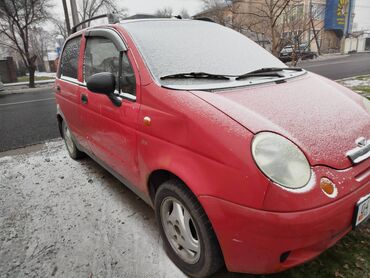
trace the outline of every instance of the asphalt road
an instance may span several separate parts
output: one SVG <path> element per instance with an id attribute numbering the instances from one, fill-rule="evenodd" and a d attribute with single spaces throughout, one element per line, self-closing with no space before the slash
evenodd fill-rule
<path id="1" fill-rule="evenodd" d="M 6 95 L 0 95 L 0 152 L 7 150 L 21 147 L 45 141 L 59 136 L 56 119 L 56 107 L 53 92 L 48 88 L 39 89 L 41 91 L 34 93 L 30 93 Z"/>
<path id="2" fill-rule="evenodd" d="M 319 60 L 305 60 L 298 64 L 299 67 L 302 67 L 307 70 L 324 76 L 330 79 L 335 80 L 359 75 L 370 74 L 370 53 L 362 53 L 358 54 L 355 54 L 343 57 L 334 58 Z"/>
<path id="3" fill-rule="evenodd" d="M 56 108 L 53 94 L 50 89 L 40 89 L 40 91 L 35 93 L 30 93 L 7 95 L 0 95 L 0 152 L 42 142 L 54 138 L 59 137 L 55 116 Z M 320 60 L 304 61 L 298 65 L 310 71 L 317 73 L 334 80 L 364 74 L 370 74 L 370 53 L 363 53 L 342 57 Z"/>

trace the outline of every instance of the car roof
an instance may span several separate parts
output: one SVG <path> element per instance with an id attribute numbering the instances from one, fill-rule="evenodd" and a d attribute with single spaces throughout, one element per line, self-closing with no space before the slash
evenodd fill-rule
<path id="1" fill-rule="evenodd" d="M 70 35 L 68 38 L 69 39 L 74 37 L 80 35 L 86 31 L 91 29 L 98 28 L 111 27 L 119 25 L 119 26 L 123 26 L 127 24 L 136 23 L 149 22 L 147 23 L 154 22 L 161 22 L 159 21 L 166 22 L 188 22 L 190 21 L 195 22 L 199 21 L 200 22 L 205 22 L 205 20 L 197 19 L 188 19 L 168 18 L 163 18 L 151 17 L 149 18 L 131 18 L 123 19 L 116 23 L 112 24 L 101 24 L 93 26 L 89 26 L 89 27 L 78 30 Z M 212 23 L 214 23 L 210 21 L 206 22 Z"/>
<path id="2" fill-rule="evenodd" d="M 199 21 L 201 20 L 190 19 L 186 19 L 168 18 L 142 18 L 138 19 L 125 19 L 120 21 L 119 24 L 124 25 L 129 23 L 144 22 L 156 22 L 160 21 L 167 22 L 187 22 L 192 21 L 194 22 Z"/>

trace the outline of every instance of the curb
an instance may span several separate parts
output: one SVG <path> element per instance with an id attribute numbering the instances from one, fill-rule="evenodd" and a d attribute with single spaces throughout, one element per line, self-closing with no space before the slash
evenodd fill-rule
<path id="1" fill-rule="evenodd" d="M 35 81 L 36 88 L 29 88 L 24 86 L 28 86 L 29 82 L 25 82 L 7 83 L 4 84 L 4 90 L 0 91 L 0 95 L 6 95 L 22 93 L 31 93 L 36 92 L 42 90 L 51 90 L 53 87 L 55 81 L 55 77 L 54 79 L 46 80 Z"/>
<path id="2" fill-rule="evenodd" d="M 28 82 L 16 82 L 14 83 L 4 83 L 4 87 L 11 87 L 28 85 L 30 83 Z M 55 81 L 55 77 L 54 79 L 46 80 L 35 81 L 35 84 L 43 84 L 54 83 Z"/>
<path id="3" fill-rule="evenodd" d="M 53 85 L 48 85 L 50 86 L 45 86 L 33 88 L 14 89 L 8 90 L 10 89 L 5 89 L 4 91 L 0 91 L 0 95 L 7 95 L 16 94 L 29 93 L 33 93 L 43 91 L 48 91 L 53 89 Z"/>
<path id="4" fill-rule="evenodd" d="M 58 137 L 49 139 L 46 140 L 38 141 L 20 147 L 16 147 L 1 151 L 0 152 L 0 159 L 9 156 L 20 155 L 25 154 L 31 152 L 38 151 L 43 149 L 48 146 L 46 145 L 49 143 L 56 143 L 60 142 L 62 146 L 64 145 L 64 141 L 61 137 Z"/>
<path id="5" fill-rule="evenodd" d="M 337 53 L 333 54 L 326 54 L 318 55 L 316 59 L 313 60 L 319 60 L 317 61 L 323 60 L 321 61 L 328 60 L 338 58 L 339 58 L 343 57 L 342 58 L 348 57 L 351 55 L 349 54 L 343 54 Z"/>
<path id="6" fill-rule="evenodd" d="M 344 81 L 354 79 L 356 79 L 360 77 L 369 77 L 370 79 L 370 74 L 363 74 L 361 75 L 360 75 L 349 77 L 344 78 L 340 79 L 333 80 L 337 82 L 341 81 Z"/>

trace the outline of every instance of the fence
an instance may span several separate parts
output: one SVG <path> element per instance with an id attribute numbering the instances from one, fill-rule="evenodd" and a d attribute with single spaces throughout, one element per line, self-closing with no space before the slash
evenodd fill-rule
<path id="1" fill-rule="evenodd" d="M 1 79 L 3 83 L 8 83 L 17 82 L 17 78 L 16 67 L 12 57 L 8 57 L 4 59 L 1 59 L 0 62 L 0 73 Z"/>

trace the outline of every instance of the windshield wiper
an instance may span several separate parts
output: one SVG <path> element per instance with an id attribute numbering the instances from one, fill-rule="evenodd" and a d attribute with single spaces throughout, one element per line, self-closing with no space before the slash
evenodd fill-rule
<path id="1" fill-rule="evenodd" d="M 249 72 L 245 74 L 237 76 L 229 75 L 214 74 L 205 72 L 199 72 L 179 73 L 167 75 L 160 77 L 161 80 L 170 79 L 183 79 L 190 78 L 207 79 L 228 80 L 232 77 L 238 80 L 245 78 L 252 77 L 284 77 L 284 74 L 278 73 L 284 70 L 301 71 L 304 69 L 300 68 L 288 68 L 290 67 L 282 68 L 273 67 L 269 68 L 263 68 Z"/>
<path id="2" fill-rule="evenodd" d="M 181 79 L 190 78 L 209 79 L 228 80 L 231 80 L 227 76 L 218 74 L 214 74 L 203 72 L 191 72 L 187 73 L 180 73 L 168 75 L 160 77 L 161 80 L 168 79 Z"/>
<path id="3" fill-rule="evenodd" d="M 304 69 L 300 68 L 292 68 L 286 67 L 284 68 L 273 67 L 269 68 L 263 68 L 249 72 L 245 74 L 243 74 L 237 77 L 236 80 L 239 80 L 244 78 L 253 77 L 283 77 L 285 76 L 278 72 L 280 72 L 284 70 L 301 71 Z"/>

